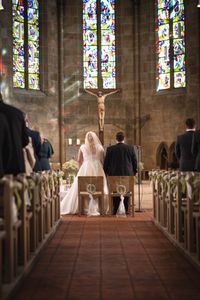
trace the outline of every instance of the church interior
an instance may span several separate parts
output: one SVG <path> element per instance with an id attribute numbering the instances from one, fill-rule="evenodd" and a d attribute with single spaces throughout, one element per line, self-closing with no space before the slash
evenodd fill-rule
<path id="1" fill-rule="evenodd" d="M 36 201 L 34 211 L 26 211 L 26 204 L 20 214 L 21 218 L 11 229 L 11 221 L 7 222 L 12 235 L 7 249 L 5 245 L 9 235 L 0 219 L 0 300 L 50 299 L 61 300 L 82 300 L 90 298 L 94 300 L 155 300 L 200 299 L 200 201 L 192 201 L 194 192 L 200 193 L 199 177 L 190 175 L 189 179 L 183 175 L 173 173 L 172 169 L 178 169 L 178 162 L 174 153 L 174 147 L 177 135 L 185 131 L 185 120 L 192 117 L 196 122 L 196 128 L 200 128 L 200 1 L 193 0 L 12 0 L 0 0 L 0 91 L 5 102 L 18 108 L 28 115 L 31 127 L 41 132 L 51 143 L 55 152 L 50 161 L 56 172 L 68 161 L 76 159 L 80 145 L 84 143 L 86 132 L 95 131 L 105 148 L 116 143 L 115 137 L 117 132 L 124 132 L 126 143 L 134 146 L 142 166 L 141 174 L 135 187 L 135 200 L 138 207 L 142 191 L 147 193 L 144 202 L 144 209 L 126 218 L 115 218 L 111 216 L 92 217 L 73 215 L 60 217 L 59 188 L 60 178 L 49 175 L 33 176 L 29 190 L 23 182 L 21 187 L 32 193 L 33 199 L 41 196 L 41 203 Z M 103 128 L 99 121 L 99 91 L 103 96 Z M 179 182 L 184 182 L 186 187 L 194 181 L 193 192 L 180 192 Z M 0 215 L 5 196 L 0 188 Z M 8 183 L 6 197 L 11 197 Z M 18 197 L 13 187 L 13 197 Z"/>

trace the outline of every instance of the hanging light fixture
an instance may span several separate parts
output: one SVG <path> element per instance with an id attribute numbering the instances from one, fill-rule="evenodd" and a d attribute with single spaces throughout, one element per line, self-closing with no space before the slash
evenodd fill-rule
<path id="1" fill-rule="evenodd" d="M 198 2 L 197 7 L 200 8 L 200 0 L 198 0 Z"/>
<path id="2" fill-rule="evenodd" d="M 2 0 L 0 0 L 0 10 L 3 10 L 4 8 L 2 4 Z"/>

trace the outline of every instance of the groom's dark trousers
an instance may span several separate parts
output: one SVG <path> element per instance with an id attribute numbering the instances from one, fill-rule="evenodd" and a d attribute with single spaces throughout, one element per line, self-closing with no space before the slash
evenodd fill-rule
<path id="1" fill-rule="evenodd" d="M 104 163 L 104 169 L 106 176 L 133 176 L 136 174 L 137 168 L 137 161 L 135 152 L 133 146 L 125 144 L 126 143 L 120 142 L 115 145 L 109 146 L 107 149 L 105 158 Z M 118 207 L 119 207 L 120 199 L 119 197 L 113 197 L 113 214 L 116 214 Z M 126 212 L 128 212 L 128 197 L 125 197 L 124 202 Z"/>

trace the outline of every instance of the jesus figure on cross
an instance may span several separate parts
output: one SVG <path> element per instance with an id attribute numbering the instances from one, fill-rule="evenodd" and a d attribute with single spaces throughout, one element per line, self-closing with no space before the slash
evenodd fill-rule
<path id="1" fill-rule="evenodd" d="M 89 91 L 91 90 L 86 89 L 85 91 L 90 94 L 95 96 L 97 98 L 98 108 L 98 112 L 99 126 L 99 130 L 102 131 L 103 131 L 104 127 L 105 110 L 105 98 L 109 95 L 116 93 L 121 90 L 118 89 L 114 91 L 112 91 L 106 94 L 104 94 L 100 91 L 99 91 L 96 93 Z"/>

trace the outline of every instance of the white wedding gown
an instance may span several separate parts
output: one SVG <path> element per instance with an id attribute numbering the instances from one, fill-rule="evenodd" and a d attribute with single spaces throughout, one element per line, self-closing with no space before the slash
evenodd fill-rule
<path id="1" fill-rule="evenodd" d="M 104 203 L 105 213 L 109 212 L 108 211 L 108 190 L 106 178 L 103 168 L 103 164 L 104 154 L 102 147 L 97 146 L 96 151 L 96 155 L 89 152 L 84 144 L 80 147 L 83 157 L 83 162 L 76 176 L 72 185 L 61 202 L 61 215 L 70 214 L 76 214 L 78 211 L 78 176 L 104 176 Z M 98 202 L 90 196 L 90 200 L 88 197 L 88 207 L 86 210 L 87 216 L 94 216 L 99 215 Z"/>

